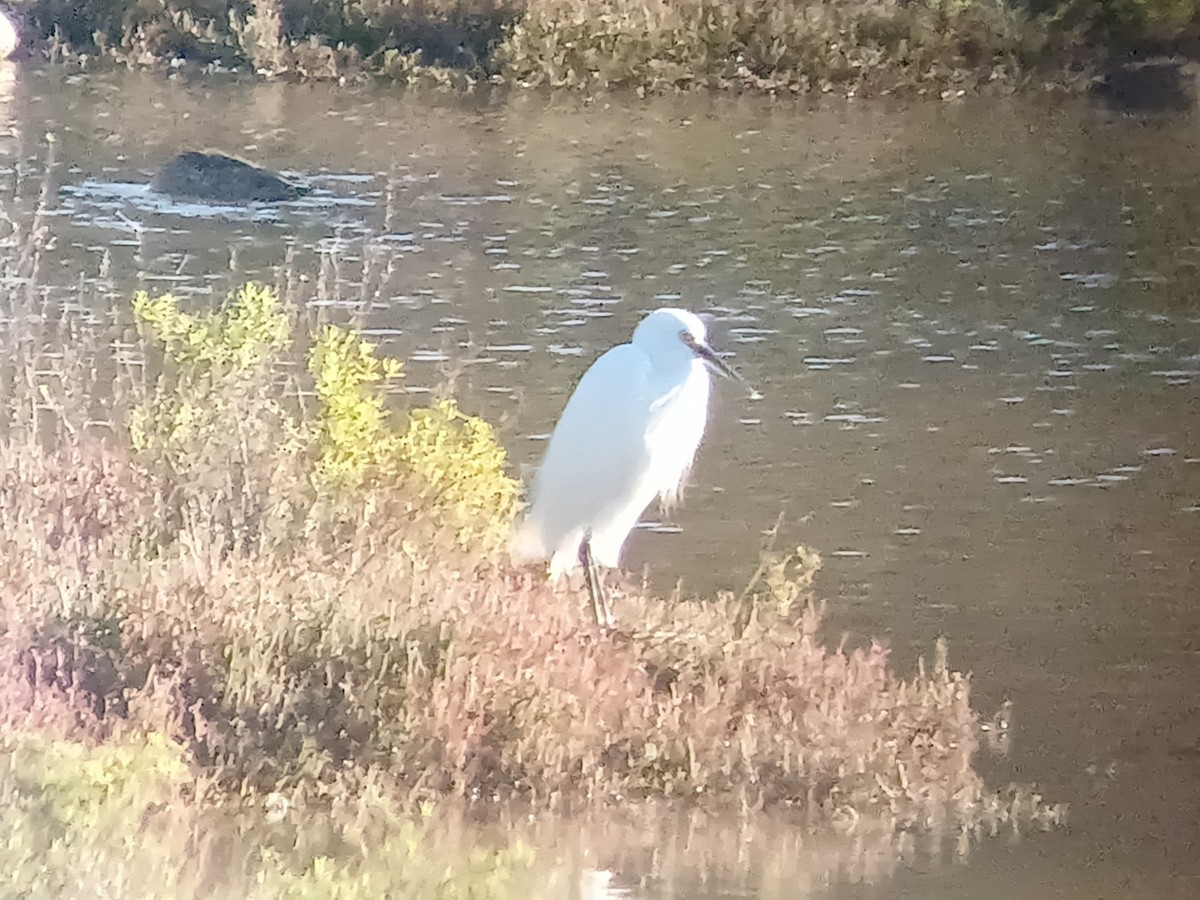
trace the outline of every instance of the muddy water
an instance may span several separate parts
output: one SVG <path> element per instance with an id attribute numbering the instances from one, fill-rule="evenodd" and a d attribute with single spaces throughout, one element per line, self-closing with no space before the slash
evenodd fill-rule
<path id="1" fill-rule="evenodd" d="M 803 884 L 779 867 L 800 850 L 761 840 L 759 862 L 703 887 L 700 874 L 647 877 L 659 856 L 630 854 L 615 839 L 606 854 L 635 896 L 797 896 L 939 896 L 1200 897 L 1200 320 L 1200 118 L 1126 119 L 1079 102 L 973 101 L 950 105 L 774 103 L 748 99 L 589 102 L 538 96 L 466 100 L 320 87 L 169 82 L 142 76 L 87 78 L 24 70 L 4 88 L 0 153 L 9 216 L 28 216 L 47 129 L 57 136 L 50 251 L 42 273 L 63 300 L 99 312 L 142 285 L 207 301 L 249 275 L 281 276 L 330 317 L 359 315 L 389 353 L 406 360 L 410 391 L 454 379 L 465 405 L 499 422 L 516 458 L 533 463 L 573 381 L 599 351 L 626 338 L 642 311 L 670 302 L 713 313 L 713 338 L 764 394 L 757 402 L 722 384 L 685 507 L 633 536 L 626 561 L 660 583 L 738 588 L 752 571 L 763 532 L 785 513 L 781 545 L 804 541 L 822 552 L 833 629 L 886 640 L 905 669 L 944 632 L 957 665 L 971 669 L 981 709 L 1014 703 L 1012 753 L 982 761 L 993 782 L 1035 781 L 1048 798 L 1072 804 L 1068 830 L 982 843 L 962 866 L 919 856 L 898 867 L 829 862 Z M 316 190 L 299 203 L 252 211 L 173 204 L 144 187 L 154 166 L 186 146 L 236 152 L 308 178 Z"/>

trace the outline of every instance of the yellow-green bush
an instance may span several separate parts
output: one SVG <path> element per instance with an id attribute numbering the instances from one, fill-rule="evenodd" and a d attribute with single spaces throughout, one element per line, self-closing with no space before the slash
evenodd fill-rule
<path id="1" fill-rule="evenodd" d="M 488 422 L 462 413 L 450 398 L 396 415 L 385 406 L 387 385 L 403 375 L 399 362 L 378 357 L 374 346 L 352 332 L 330 325 L 319 333 L 307 357 L 318 403 L 310 422 L 298 410 L 287 411 L 277 373 L 293 337 L 288 315 L 273 288 L 249 283 L 235 292 L 221 309 L 201 314 L 183 312 L 174 296 L 138 294 L 132 303 L 136 321 L 155 351 L 149 363 L 155 370 L 150 394 L 129 411 L 130 443 L 150 465 L 162 467 L 174 482 L 167 487 L 177 504 L 212 508 L 212 502 L 196 498 L 192 481 L 237 500 L 237 513 L 222 524 L 244 541 L 249 529 L 270 528 L 273 536 L 304 519 L 305 502 L 287 476 L 308 470 L 311 492 L 306 505 L 357 506 L 397 501 L 425 526 L 417 537 L 430 540 L 429 525 L 462 547 L 487 555 L 502 547 L 516 509 L 518 486 L 505 472 L 506 456 Z M 218 485 L 198 475 L 215 469 L 227 476 Z M 367 501 L 362 491 L 380 492 Z"/>
<path id="2" fill-rule="evenodd" d="M 377 358 L 373 345 L 340 328 L 328 325 L 311 349 L 308 362 L 321 406 L 318 414 L 319 448 L 315 474 L 320 482 L 350 488 L 358 488 L 370 477 L 389 467 L 396 456 L 398 438 L 387 426 L 383 393 L 369 386 L 401 378 L 402 368 L 397 361 Z"/>
<path id="3" fill-rule="evenodd" d="M 504 544 L 517 506 L 518 484 L 505 473 L 506 455 L 488 422 L 462 413 L 452 399 L 441 399 L 428 408 L 412 409 L 403 428 L 389 427 L 382 393 L 388 382 L 401 377 L 402 369 L 395 361 L 378 359 L 374 347 L 353 334 L 332 326 L 326 328 L 310 352 L 309 365 L 320 401 L 318 455 L 315 474 L 320 483 L 355 489 L 373 480 L 398 481 L 422 514 L 442 520 L 461 546 L 496 550 Z"/>
<path id="4" fill-rule="evenodd" d="M 491 425 L 482 419 L 463 414 L 452 399 L 444 399 L 427 408 L 415 410 L 410 414 L 407 428 L 399 439 L 397 453 L 400 465 L 416 478 L 418 502 L 428 503 L 446 517 L 447 525 L 454 529 L 459 543 L 464 546 L 480 546 L 492 552 L 504 546 L 516 510 L 519 487 L 505 472 L 506 454 L 497 441 Z"/>
<path id="5" fill-rule="evenodd" d="M 274 289 L 251 282 L 234 293 L 220 309 L 194 315 L 181 311 L 177 299 L 169 293 L 155 297 L 140 291 L 133 299 L 133 313 L 141 331 L 158 352 L 150 364 L 160 364 L 154 392 L 131 412 L 129 424 L 133 447 L 177 456 L 196 443 L 207 443 L 235 425 L 230 419 L 230 392 L 250 381 L 258 380 L 290 341 L 290 324 Z"/>
<path id="6" fill-rule="evenodd" d="M 219 308 L 201 313 L 186 313 L 171 294 L 154 297 L 141 292 L 133 300 L 133 312 L 146 347 L 145 379 L 129 406 L 127 421 L 130 443 L 142 471 L 149 479 L 160 512 L 143 538 L 152 545 L 171 541 L 190 523 L 206 522 L 227 548 L 261 546 L 263 541 L 286 540 L 312 502 L 303 496 L 297 475 L 305 466 L 306 440 L 298 419 L 284 402 L 276 368 L 292 339 L 289 318 L 274 288 L 250 283 L 233 292 Z"/>
<path id="7" fill-rule="evenodd" d="M 137 293 L 132 302 L 135 318 L 147 333 L 158 341 L 177 365 L 192 367 L 191 377 L 203 376 L 214 368 L 250 369 L 268 362 L 274 353 L 287 347 L 290 340 L 289 322 L 277 292 L 271 287 L 251 282 L 238 289 L 221 309 L 193 315 L 180 311 L 177 299 L 170 293 L 151 298 L 145 291 Z"/>

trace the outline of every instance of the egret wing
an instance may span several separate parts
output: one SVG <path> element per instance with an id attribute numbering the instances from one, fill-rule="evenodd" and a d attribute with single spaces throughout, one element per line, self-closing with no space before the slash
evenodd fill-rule
<path id="1" fill-rule="evenodd" d="M 522 528 L 523 555 L 545 557 L 574 552 L 585 533 L 625 529 L 616 542 L 618 547 L 656 491 L 647 489 L 650 460 L 645 438 L 651 413 L 650 364 L 644 353 L 627 344 L 609 350 L 588 369 L 570 398 L 551 437 L 544 461 L 534 481 L 530 512 Z"/>

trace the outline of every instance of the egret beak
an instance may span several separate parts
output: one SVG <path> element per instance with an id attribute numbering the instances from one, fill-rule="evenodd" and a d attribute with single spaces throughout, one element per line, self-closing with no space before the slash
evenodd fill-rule
<path id="1" fill-rule="evenodd" d="M 697 343 L 693 345 L 693 350 L 696 356 L 706 362 L 714 371 L 723 376 L 740 382 L 745 383 L 743 376 L 724 362 L 708 344 Z"/>

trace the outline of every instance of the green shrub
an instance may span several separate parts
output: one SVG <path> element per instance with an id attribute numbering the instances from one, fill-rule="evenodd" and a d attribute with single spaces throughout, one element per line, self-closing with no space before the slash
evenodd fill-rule
<path id="1" fill-rule="evenodd" d="M 402 375 L 398 362 L 377 359 L 373 347 L 354 335 L 331 326 L 326 328 L 310 352 L 309 366 L 321 405 L 319 416 L 319 453 L 315 472 L 319 482 L 344 488 L 358 488 L 373 480 L 393 480 L 423 513 L 445 524 L 460 546 L 494 554 L 504 546 L 516 509 L 519 485 L 505 473 L 506 455 L 488 422 L 462 413 L 451 398 L 438 401 L 428 408 L 411 410 L 403 429 L 389 428 L 380 388 Z"/>
<path id="2" fill-rule="evenodd" d="M 161 367 L 156 379 L 156 389 L 147 401 L 133 410 L 128 428 L 135 450 L 156 452 L 174 458 L 197 444 L 209 444 L 232 424 L 220 399 L 244 382 L 260 382 L 279 353 L 290 344 L 290 326 L 274 289 L 249 283 L 231 296 L 222 309 L 194 316 L 180 311 L 177 299 L 168 293 L 154 298 L 142 291 L 133 298 L 133 311 L 137 323 L 157 351 L 150 363 Z"/>
<path id="3" fill-rule="evenodd" d="M 463 414 L 452 399 L 443 399 L 426 408 L 413 410 L 397 445 L 397 461 L 402 471 L 414 475 L 417 501 L 439 515 L 453 531 L 460 546 L 483 549 L 487 554 L 497 554 L 505 548 L 517 507 L 520 486 L 505 473 L 506 454 L 497 442 L 492 426 L 480 418 Z"/>
<path id="4" fill-rule="evenodd" d="M 385 403 L 387 384 L 401 377 L 400 363 L 376 357 L 374 347 L 353 333 L 328 325 L 312 345 L 307 359 L 318 402 L 311 422 L 286 406 L 280 381 L 284 353 L 293 341 L 289 320 L 273 288 L 251 284 L 235 292 L 221 309 L 196 316 L 181 311 L 175 297 L 136 295 L 133 306 L 136 321 L 149 343 L 150 391 L 129 413 L 131 447 L 161 486 L 160 499 L 170 534 L 183 518 L 207 517 L 236 543 L 257 545 L 265 532 L 271 540 L 287 540 L 321 525 L 303 510 L 359 508 L 363 491 L 378 491 L 371 503 L 402 504 L 420 512 L 421 527 L 412 530 L 431 541 L 438 532 L 452 537 L 459 547 L 487 557 L 502 549 L 517 505 L 518 486 L 505 472 L 506 456 L 488 423 L 462 413 L 452 399 L 440 400 L 428 409 L 412 409 L 393 427 Z M 218 507 L 231 514 L 210 519 Z"/>
<path id="5" fill-rule="evenodd" d="M 355 334 L 328 325 L 311 349 L 308 363 L 321 405 L 318 421 L 320 432 L 316 476 L 322 482 L 348 488 L 359 488 L 370 477 L 390 468 L 397 455 L 398 437 L 387 428 L 382 392 L 370 390 L 370 385 L 401 378 L 402 368 L 395 360 L 381 360 L 375 354 L 373 345 L 360 340 Z"/>

